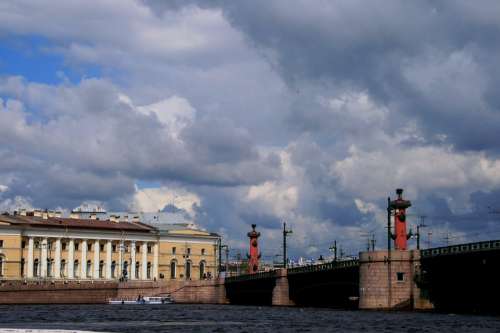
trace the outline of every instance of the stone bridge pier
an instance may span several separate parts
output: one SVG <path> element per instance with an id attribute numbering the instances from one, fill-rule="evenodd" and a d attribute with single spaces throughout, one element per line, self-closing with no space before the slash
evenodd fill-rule
<path id="1" fill-rule="evenodd" d="M 275 286 L 272 292 L 272 306 L 292 306 L 296 303 L 290 299 L 290 292 L 288 279 L 287 274 L 287 269 L 280 269 L 276 271 L 276 281 Z"/>
<path id="2" fill-rule="evenodd" d="M 421 291 L 416 282 L 420 273 L 420 251 L 416 250 L 412 250 L 404 251 L 396 250 L 389 252 L 385 251 L 360 252 L 360 267 L 359 286 L 360 290 L 359 309 L 428 309 L 433 307 L 429 301 L 423 297 Z"/>

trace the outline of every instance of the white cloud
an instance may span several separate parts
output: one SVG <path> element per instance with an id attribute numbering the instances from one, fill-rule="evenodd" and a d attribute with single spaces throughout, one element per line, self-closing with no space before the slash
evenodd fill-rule
<path id="1" fill-rule="evenodd" d="M 181 131 L 189 125 L 193 124 L 196 115 L 196 111 L 184 97 L 173 96 L 169 98 L 150 105 L 137 107 L 137 110 L 142 113 L 148 115 L 154 114 L 166 129 L 168 134 L 175 140 L 179 140 L 179 135 Z"/>
<path id="2" fill-rule="evenodd" d="M 195 207 L 201 206 L 201 199 L 196 194 L 180 188 L 166 187 L 161 187 L 159 188 L 150 188 L 136 189 L 130 208 L 134 211 L 149 212 L 155 212 L 163 210 L 167 205 L 172 205 L 187 212 L 192 219 L 196 216 Z"/>

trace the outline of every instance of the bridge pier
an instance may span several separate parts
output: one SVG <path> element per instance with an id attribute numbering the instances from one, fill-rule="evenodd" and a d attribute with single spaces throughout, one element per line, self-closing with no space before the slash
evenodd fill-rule
<path id="1" fill-rule="evenodd" d="M 420 274 L 420 251 L 416 250 L 403 251 L 397 250 L 392 251 L 382 251 L 360 252 L 360 282 L 359 286 L 360 290 L 359 309 L 429 309 L 433 306 L 421 295 L 421 291 L 415 281 L 415 277 Z"/>
<path id="2" fill-rule="evenodd" d="M 287 269 L 279 269 L 276 273 L 276 281 L 275 286 L 273 290 L 272 297 L 272 306 L 292 306 L 296 304 L 290 299 L 289 285 L 287 274 Z"/>

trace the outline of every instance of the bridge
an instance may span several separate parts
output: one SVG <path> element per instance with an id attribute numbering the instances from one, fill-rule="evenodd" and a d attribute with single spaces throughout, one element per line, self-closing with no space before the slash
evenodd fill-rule
<path id="1" fill-rule="evenodd" d="M 314 265 L 249 274 L 225 278 L 226 296 L 231 303 L 236 304 L 283 305 L 318 306 L 328 306 L 349 307 L 353 305 L 357 299 L 358 295 L 359 263 L 358 260 L 339 261 L 317 265 Z"/>
<path id="2" fill-rule="evenodd" d="M 361 252 L 359 260 L 338 261 L 318 265 L 314 265 L 229 277 L 225 279 L 226 297 L 229 303 L 239 304 L 319 306 L 349 308 L 358 307 L 364 309 L 426 309 L 433 308 L 445 311 L 480 312 L 498 312 L 496 303 L 500 295 L 500 239 L 420 250 L 402 250 Z"/>

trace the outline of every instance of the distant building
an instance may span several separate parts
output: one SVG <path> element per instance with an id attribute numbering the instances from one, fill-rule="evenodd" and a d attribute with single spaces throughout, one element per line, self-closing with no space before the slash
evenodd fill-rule
<path id="1" fill-rule="evenodd" d="M 0 279 L 98 279 L 113 280 L 117 279 L 138 280 L 200 279 L 217 276 L 218 243 L 221 236 L 196 228 L 193 224 L 179 216 L 170 216 L 161 213 L 119 213 L 72 211 L 69 217 L 62 217 L 61 213 L 36 210 L 30 211 L 21 210 L 12 215 L 0 215 Z"/>

